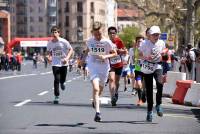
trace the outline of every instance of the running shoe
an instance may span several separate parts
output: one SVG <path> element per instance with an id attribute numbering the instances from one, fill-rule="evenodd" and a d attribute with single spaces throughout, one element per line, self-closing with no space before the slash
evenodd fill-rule
<path id="1" fill-rule="evenodd" d="M 60 84 L 62 90 L 64 91 L 65 90 L 65 86 L 64 83 L 62 84 Z"/>
<path id="2" fill-rule="evenodd" d="M 146 121 L 151 122 L 152 122 L 153 118 L 153 112 L 152 111 L 148 111 L 147 114 Z"/>
<path id="3" fill-rule="evenodd" d="M 116 104 L 117 100 L 115 96 L 114 95 L 111 99 L 111 102 L 112 106 L 116 106 Z"/>
<path id="4" fill-rule="evenodd" d="M 127 87 L 125 87 L 124 90 L 125 93 L 127 91 Z"/>
<path id="5" fill-rule="evenodd" d="M 160 105 L 157 105 L 156 107 L 157 115 L 161 117 L 163 116 L 163 110 Z"/>
<path id="6" fill-rule="evenodd" d="M 94 119 L 95 122 L 100 122 L 101 121 L 101 117 L 99 112 L 96 112 Z"/>
<path id="7" fill-rule="evenodd" d="M 118 100 L 118 93 L 115 93 L 116 103 Z"/>
<path id="8" fill-rule="evenodd" d="M 54 103 L 54 104 L 58 104 L 59 102 L 59 96 L 55 96 Z"/>
<path id="9" fill-rule="evenodd" d="M 132 95 L 134 95 L 134 97 L 137 93 L 137 92 L 133 87 L 132 91 Z"/>

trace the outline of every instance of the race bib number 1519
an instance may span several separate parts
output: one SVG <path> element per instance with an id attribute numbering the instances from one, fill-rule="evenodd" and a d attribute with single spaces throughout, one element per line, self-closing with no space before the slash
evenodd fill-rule
<path id="1" fill-rule="evenodd" d="M 90 52 L 88 52 L 92 55 L 105 55 L 106 54 L 105 49 L 104 47 L 91 47 Z"/>

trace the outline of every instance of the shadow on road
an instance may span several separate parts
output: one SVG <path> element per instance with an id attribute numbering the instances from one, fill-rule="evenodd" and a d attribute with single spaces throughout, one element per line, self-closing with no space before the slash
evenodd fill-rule
<path id="1" fill-rule="evenodd" d="M 197 119 L 200 124 L 200 109 L 198 108 L 184 109 L 178 109 L 177 107 L 171 108 L 163 107 L 164 113 L 165 114 L 182 114 L 186 116 L 189 115 L 194 115 Z M 27 104 L 25 105 L 32 106 L 30 105 L 35 105 L 40 106 L 38 105 L 45 106 L 55 106 L 64 107 L 62 106 L 71 107 L 81 107 L 88 108 L 86 107 L 92 108 L 92 105 L 87 103 L 65 103 L 53 104 L 53 102 L 52 101 L 49 101 L 45 102 L 30 102 Z M 118 109 L 134 109 L 143 110 L 141 111 L 146 110 L 146 106 L 139 106 L 132 104 L 118 104 L 117 106 L 113 107 L 109 104 L 102 104 L 101 107 L 103 108 L 107 108 L 115 110 Z M 145 124 L 148 122 L 140 121 L 132 121 L 128 122 L 120 121 L 105 121 L 101 123 L 124 123 L 141 124 Z M 11 102 L 14 103 L 20 103 L 18 102 Z"/>
<path id="2" fill-rule="evenodd" d="M 200 123 L 200 109 L 191 109 L 192 113 L 196 116 L 194 117 L 197 118 L 199 123 Z"/>
<path id="3" fill-rule="evenodd" d="M 35 102 L 37 101 L 33 102 L 33 101 L 26 104 L 26 105 L 30 106 L 31 105 L 36 105 L 40 106 L 38 105 L 46 106 L 44 105 L 49 106 L 59 106 L 63 107 L 61 106 L 76 107 L 92 107 L 92 104 L 84 103 L 76 103 L 70 102 L 72 103 L 67 103 L 59 102 L 59 104 L 53 104 L 53 101 L 39 102 Z M 108 108 L 123 109 L 146 109 L 146 107 L 144 106 L 139 106 L 132 104 L 118 104 L 117 106 L 113 107 L 112 108 L 111 104 L 101 104 L 101 107 L 104 108 Z M 15 104 L 16 104 L 20 102 L 21 101 L 14 101 L 16 102 L 11 102 Z"/>
<path id="4" fill-rule="evenodd" d="M 34 126 L 48 127 L 54 126 L 57 127 L 78 127 L 90 129 L 96 129 L 96 127 L 84 127 L 85 124 L 88 124 L 86 123 L 79 123 L 75 124 L 38 124 Z"/>
<path id="5" fill-rule="evenodd" d="M 159 124 L 157 123 L 150 122 L 144 121 L 102 121 L 99 123 L 121 123 L 134 124 Z"/>

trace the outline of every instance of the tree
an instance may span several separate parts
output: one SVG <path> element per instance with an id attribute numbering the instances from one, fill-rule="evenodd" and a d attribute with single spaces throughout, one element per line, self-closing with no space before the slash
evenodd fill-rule
<path id="1" fill-rule="evenodd" d="M 123 29 L 119 34 L 119 36 L 122 40 L 126 47 L 127 48 L 133 47 L 132 46 L 133 42 L 136 36 L 138 36 L 140 33 L 140 29 L 136 27 L 127 27 Z"/>

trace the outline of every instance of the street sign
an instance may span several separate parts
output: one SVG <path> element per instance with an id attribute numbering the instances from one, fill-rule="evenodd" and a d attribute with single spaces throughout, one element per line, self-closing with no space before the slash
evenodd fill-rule
<path id="1" fill-rule="evenodd" d="M 162 40 L 166 41 L 167 39 L 167 33 L 161 33 L 160 38 Z"/>

